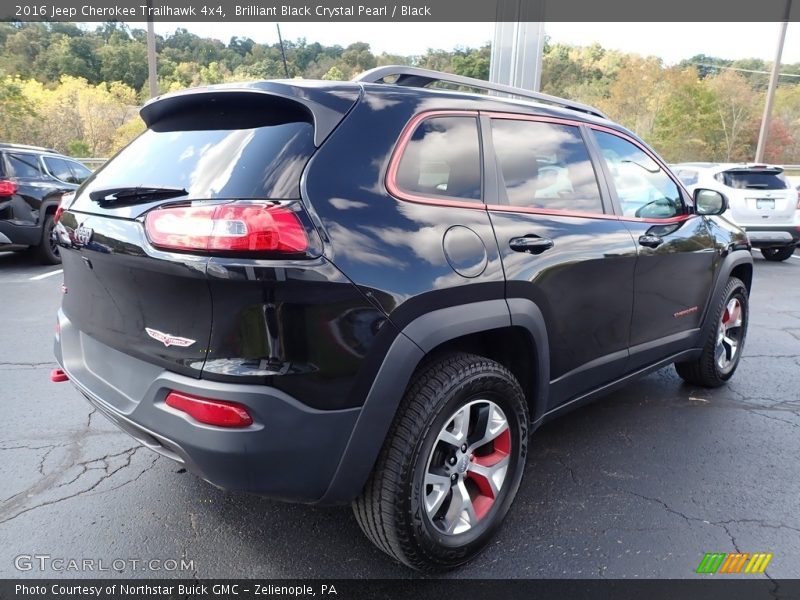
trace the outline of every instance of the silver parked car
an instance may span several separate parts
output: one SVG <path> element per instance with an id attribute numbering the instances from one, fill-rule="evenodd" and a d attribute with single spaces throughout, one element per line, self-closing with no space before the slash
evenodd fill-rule
<path id="1" fill-rule="evenodd" d="M 729 198 L 729 210 L 723 215 L 746 230 L 753 247 L 760 249 L 765 259 L 772 261 L 782 261 L 788 259 L 800 243 L 800 193 L 785 179 L 782 167 L 761 164 L 739 163 L 682 163 L 672 165 L 673 172 L 678 176 L 690 192 L 697 188 L 709 188 L 723 193 Z"/>

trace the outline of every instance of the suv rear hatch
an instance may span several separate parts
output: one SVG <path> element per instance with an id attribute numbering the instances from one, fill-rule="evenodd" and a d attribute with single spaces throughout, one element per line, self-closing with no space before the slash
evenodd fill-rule
<path id="1" fill-rule="evenodd" d="M 737 224 L 745 226 L 789 224 L 793 223 L 798 200 L 798 192 L 792 188 L 783 175 L 783 169 L 779 167 L 757 166 L 749 166 L 730 169 L 716 175 L 715 178 L 728 188 L 732 215 Z"/>
<path id="2" fill-rule="evenodd" d="M 151 102 L 140 111 L 148 129 L 84 183 L 63 214 L 55 232 L 62 247 L 64 274 L 63 314 L 93 347 L 95 342 L 178 373 L 199 378 L 207 355 L 212 324 L 212 298 L 206 272 L 210 256 L 261 258 L 312 258 L 320 254 L 320 240 L 300 200 L 300 179 L 307 161 L 357 99 L 358 89 L 339 90 L 338 95 L 273 81 L 241 87 L 221 86 L 171 95 Z M 110 373 L 96 373 L 109 381 Z"/>

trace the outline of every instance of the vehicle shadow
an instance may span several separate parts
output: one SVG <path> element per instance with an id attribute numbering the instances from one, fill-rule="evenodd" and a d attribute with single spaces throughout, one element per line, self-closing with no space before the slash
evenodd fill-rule
<path id="1" fill-rule="evenodd" d="M 21 267 L 28 268 L 32 266 L 38 266 L 45 267 L 36 258 L 30 249 L 24 249 L 17 251 L 0 251 L 0 269 L 7 269 L 17 267 Z"/>

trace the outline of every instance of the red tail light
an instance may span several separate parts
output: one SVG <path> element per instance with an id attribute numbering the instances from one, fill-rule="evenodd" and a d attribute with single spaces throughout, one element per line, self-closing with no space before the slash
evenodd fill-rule
<path id="1" fill-rule="evenodd" d="M 800 189 L 798 189 L 797 192 L 797 202 L 796 206 L 797 210 L 800 210 Z"/>
<path id="2" fill-rule="evenodd" d="M 60 220 L 62 216 L 63 212 L 63 206 L 62 202 L 59 202 L 59 204 L 54 215 L 54 223 L 56 223 L 57 224 Z"/>
<path id="3" fill-rule="evenodd" d="M 16 183 L 12 181 L 8 180 L 0 180 L 0 197 L 5 197 L 12 196 L 17 193 L 18 187 Z"/>
<path id="4" fill-rule="evenodd" d="M 246 203 L 242 202 L 208 206 L 189 206 L 158 209 L 149 213 L 144 221 L 148 237 L 153 246 L 164 249 L 244 252 L 253 251 L 295 253 L 305 251 L 309 245 L 304 227 L 294 212 L 282 206 L 263 203 Z"/>
<path id="5" fill-rule="evenodd" d="M 240 427 L 246 427 L 252 424 L 253 420 L 244 406 L 231 402 L 208 399 L 172 390 L 166 397 L 166 405 L 186 413 L 199 422 L 216 426 L 233 428 Z"/>

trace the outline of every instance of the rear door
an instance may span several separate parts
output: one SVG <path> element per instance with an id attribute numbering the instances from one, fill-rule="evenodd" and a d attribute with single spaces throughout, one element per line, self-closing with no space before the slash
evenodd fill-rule
<path id="1" fill-rule="evenodd" d="M 288 102 L 273 103 L 269 94 L 255 94 L 249 103 L 209 97 L 208 104 L 199 99 L 191 105 L 152 123 L 150 128 L 88 180 L 63 215 L 57 227 L 64 268 L 63 314 L 80 333 L 106 346 L 173 371 L 199 377 L 208 354 L 212 323 L 212 298 L 207 277 L 208 263 L 214 252 L 194 249 L 192 245 L 199 236 L 220 235 L 227 239 L 245 239 L 248 223 L 233 217 L 222 217 L 211 226 L 194 211 L 228 210 L 228 205 L 281 206 L 300 198 L 300 175 L 315 149 L 313 116 L 297 110 L 280 111 Z M 113 190 L 135 190 L 138 186 L 172 190 L 164 195 L 115 197 Z M 146 232 L 146 216 L 165 215 L 154 220 L 156 230 Z M 153 235 L 161 236 L 161 244 L 155 244 Z M 217 234 L 217 226 L 229 229 Z M 262 214 L 268 225 L 272 217 Z"/>
<path id="2" fill-rule="evenodd" d="M 620 376 L 625 368 L 633 298 L 633 285 L 636 250 L 629 231 L 612 213 L 610 201 L 603 191 L 602 174 L 595 171 L 585 141 L 582 126 L 576 122 L 546 117 L 523 117 L 516 115 L 492 114 L 484 116 L 485 147 L 492 148 L 496 158 L 497 198 L 487 200 L 507 280 L 507 299 L 523 298 L 532 300 L 542 312 L 546 322 L 550 351 L 550 408 Z"/>
<path id="3" fill-rule="evenodd" d="M 660 161 L 641 144 L 618 131 L 592 129 L 592 136 L 611 187 L 616 210 L 636 241 L 638 254 L 636 266 L 634 303 L 630 334 L 631 360 L 628 370 L 633 370 L 693 345 L 712 286 L 718 257 L 714 240 L 705 217 L 690 213 L 686 203 L 688 198 Z"/>
<path id="4" fill-rule="evenodd" d="M 783 169 L 776 167 L 748 167 L 730 169 L 716 175 L 715 178 L 728 188 L 728 194 L 731 198 L 730 207 L 734 222 L 745 225 L 793 224 L 798 195 L 796 190 L 792 189 L 783 174 Z"/>

